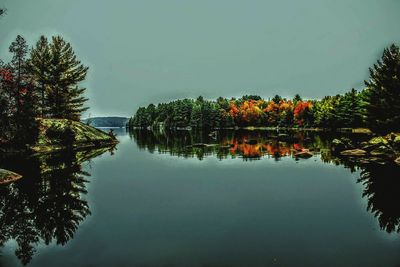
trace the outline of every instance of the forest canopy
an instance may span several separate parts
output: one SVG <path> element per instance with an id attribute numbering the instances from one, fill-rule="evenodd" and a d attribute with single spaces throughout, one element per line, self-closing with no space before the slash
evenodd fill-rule
<path id="1" fill-rule="evenodd" d="M 87 100 L 84 96 L 85 88 L 79 87 L 80 82 L 85 80 L 88 70 L 77 58 L 70 44 L 60 36 L 53 36 L 49 41 L 46 36 L 41 36 L 35 45 L 30 47 L 22 36 L 18 35 L 8 48 L 12 58 L 10 62 L 4 62 L 0 59 L 0 145 L 12 143 L 22 145 L 33 143 L 37 135 L 36 117 L 49 118 L 80 120 L 81 114 L 88 109 L 85 105 Z"/>
<path id="2" fill-rule="evenodd" d="M 345 93 L 332 96 L 326 96 L 321 99 L 303 99 L 298 94 L 290 99 L 277 95 L 271 98 L 265 99 L 256 95 L 246 95 L 240 98 L 226 98 L 220 97 L 215 100 L 206 100 L 201 96 L 196 99 L 184 99 L 156 105 L 150 104 L 146 107 L 140 107 L 128 123 L 131 128 L 137 127 L 144 128 L 159 126 L 170 128 L 182 128 L 187 127 L 215 129 L 220 128 L 253 126 L 264 127 L 316 127 L 333 129 L 367 127 L 377 132 L 400 131 L 400 56 L 399 47 L 394 44 L 384 50 L 382 58 L 370 69 L 370 79 L 365 82 L 366 88 L 360 91 L 353 89 Z"/>

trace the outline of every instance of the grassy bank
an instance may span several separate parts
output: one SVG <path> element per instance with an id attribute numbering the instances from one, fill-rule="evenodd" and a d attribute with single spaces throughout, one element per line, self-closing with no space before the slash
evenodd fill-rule
<path id="1" fill-rule="evenodd" d="M 37 119 L 39 129 L 37 141 L 34 145 L 30 146 L 30 150 L 37 153 L 46 153 L 70 149 L 77 149 L 96 148 L 113 145 L 118 142 L 114 137 L 100 130 L 82 123 L 65 119 Z"/>

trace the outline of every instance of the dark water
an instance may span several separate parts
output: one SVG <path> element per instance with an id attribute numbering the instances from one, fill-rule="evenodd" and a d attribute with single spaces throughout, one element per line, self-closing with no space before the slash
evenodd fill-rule
<path id="1" fill-rule="evenodd" d="M 4 157 L 0 160 L 0 167 L 16 171 L 25 176 L 20 181 L 0 187 L 0 266 L 93 266 L 264 266 L 400 266 L 400 169 L 392 164 L 368 164 L 358 160 L 344 160 L 331 154 L 329 147 L 332 136 L 301 134 L 286 136 L 263 132 L 224 132 L 214 137 L 207 134 L 183 132 L 173 133 L 156 133 L 137 131 L 127 134 L 121 131 L 119 137 L 121 142 L 114 151 L 103 150 L 69 153 L 25 159 Z M 308 159 L 295 159 L 294 152 L 303 148 L 311 149 L 315 155 Z M 216 146 L 203 147 L 197 143 L 220 144 Z"/>

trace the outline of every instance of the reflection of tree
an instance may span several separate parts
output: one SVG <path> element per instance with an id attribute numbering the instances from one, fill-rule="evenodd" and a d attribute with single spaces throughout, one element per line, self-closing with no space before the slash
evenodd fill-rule
<path id="1" fill-rule="evenodd" d="M 58 244 L 64 245 L 72 238 L 79 225 L 90 213 L 88 202 L 82 197 L 87 193 L 85 177 L 91 175 L 82 169 L 82 162 L 106 151 L 104 149 L 84 152 L 72 152 L 60 154 L 55 154 L 25 159 L 16 158 L 3 160 L 2 165 L 21 174 L 24 178 L 15 183 L 0 187 L 0 246 L 4 245 L 8 240 L 15 240 L 17 244 L 16 255 L 24 265 L 30 262 L 34 254 L 36 245 L 41 241 L 47 245 L 54 241 Z"/>
<path id="2" fill-rule="evenodd" d="M 394 232 L 400 232 L 400 207 L 398 204 L 400 201 L 400 166 L 389 164 L 382 165 L 378 164 L 368 164 L 362 169 L 359 181 L 365 185 L 363 196 L 367 197 L 368 203 L 368 210 L 378 219 L 381 229 L 383 229 L 389 233 Z"/>
<path id="3" fill-rule="evenodd" d="M 306 133 L 296 133 L 291 140 L 281 141 L 277 140 L 276 132 L 254 131 L 220 131 L 216 135 L 211 135 L 206 132 L 188 131 L 165 131 L 159 132 L 143 130 L 131 130 L 130 135 L 135 141 L 140 149 L 145 149 L 151 153 L 158 152 L 186 158 L 191 157 L 195 157 L 201 160 L 206 156 L 215 155 L 220 159 L 241 157 L 245 160 L 259 159 L 264 156 L 274 157 L 276 160 L 286 156 L 292 156 L 295 151 L 303 148 L 303 143 L 306 143 L 305 139 Z M 202 146 L 198 144 L 207 144 Z"/>
<path id="4" fill-rule="evenodd" d="M 240 157 L 246 160 L 260 159 L 265 156 L 278 160 L 282 157 L 292 156 L 297 151 L 305 149 L 319 153 L 320 157 L 323 162 L 345 167 L 352 172 L 361 170 L 360 180 L 365 186 L 364 195 L 368 201 L 368 210 L 376 216 L 382 229 L 390 233 L 395 231 L 400 232 L 400 206 L 395 204 L 400 201 L 400 167 L 388 163 L 384 164 L 374 164 L 362 158 L 344 158 L 331 154 L 331 141 L 334 137 L 328 133 L 296 133 L 284 142 L 279 139 L 279 135 L 275 132 L 257 131 L 220 131 L 213 140 L 207 133 L 191 131 L 161 132 L 135 130 L 130 132 L 131 137 L 135 140 L 140 149 L 145 149 L 151 152 L 168 153 L 175 156 L 190 157 L 195 157 L 201 160 L 206 156 L 213 155 L 220 159 Z M 356 142 L 363 141 L 354 136 L 346 136 Z M 193 146 L 200 143 L 217 144 L 210 146 Z"/>

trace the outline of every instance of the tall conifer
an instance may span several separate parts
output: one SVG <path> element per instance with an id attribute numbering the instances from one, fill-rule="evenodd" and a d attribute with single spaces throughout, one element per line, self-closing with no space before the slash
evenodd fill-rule
<path id="1" fill-rule="evenodd" d="M 400 130 L 400 54 L 399 47 L 393 44 L 390 47 L 385 49 L 382 57 L 370 70 L 370 77 L 369 81 L 365 81 L 367 88 L 365 92 L 366 112 L 367 121 L 370 128 L 376 131 L 382 131 L 384 132 L 396 130 Z"/>

